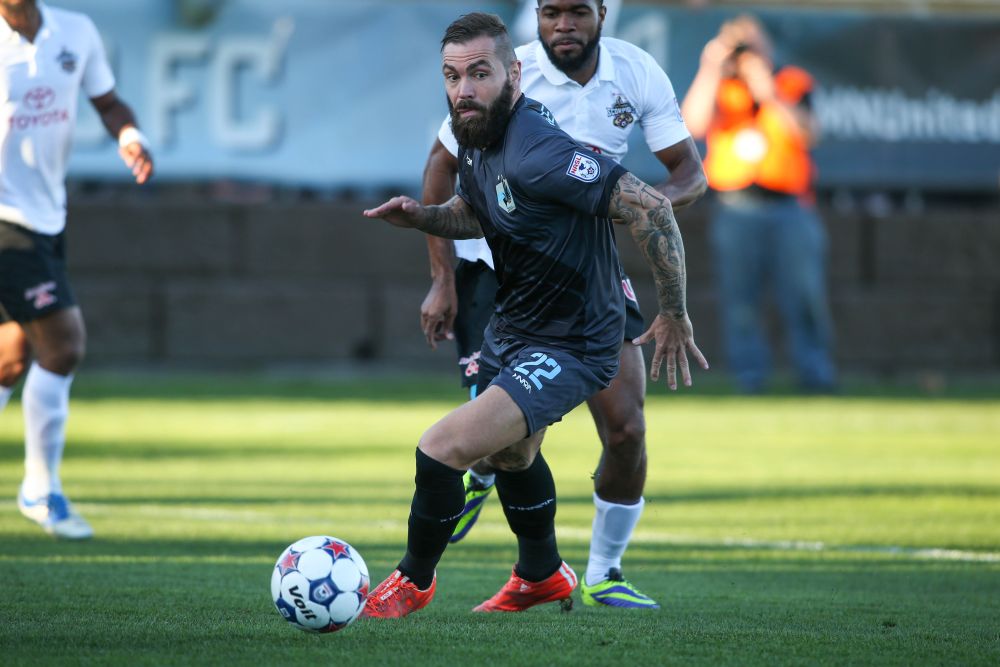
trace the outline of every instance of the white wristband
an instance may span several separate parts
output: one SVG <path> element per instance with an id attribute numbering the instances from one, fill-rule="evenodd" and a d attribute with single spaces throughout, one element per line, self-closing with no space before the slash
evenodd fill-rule
<path id="1" fill-rule="evenodd" d="M 119 146 L 123 148 L 129 144 L 138 142 L 144 148 L 148 149 L 149 145 L 146 137 L 139 129 L 134 126 L 129 126 L 122 130 L 118 137 Z"/>

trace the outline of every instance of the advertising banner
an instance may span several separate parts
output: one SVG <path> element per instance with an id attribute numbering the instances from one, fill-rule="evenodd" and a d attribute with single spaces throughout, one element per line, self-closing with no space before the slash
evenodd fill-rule
<path id="1" fill-rule="evenodd" d="M 515 3 L 306 0 L 218 0 L 204 3 L 205 13 L 191 17 L 180 0 L 54 0 L 53 4 L 87 13 L 96 23 L 106 43 L 118 81 L 116 90 L 135 110 L 155 152 L 160 180 L 239 179 L 329 189 L 419 188 L 422 167 L 446 107 L 440 71 L 439 42 L 445 26 L 463 12 L 493 11 L 510 20 Z M 773 36 L 779 62 L 804 66 L 818 81 L 813 102 L 824 132 L 817 154 L 821 186 L 997 190 L 1000 168 L 1000 19 L 976 18 L 906 17 L 866 13 L 767 9 L 758 13 Z M 616 34 L 645 48 L 664 66 L 681 98 L 694 76 L 703 45 L 733 11 L 625 3 Z M 83 100 L 70 175 L 89 178 L 126 178 L 112 142 Z M 626 163 L 643 178 L 658 179 L 663 172 L 638 139 Z"/>

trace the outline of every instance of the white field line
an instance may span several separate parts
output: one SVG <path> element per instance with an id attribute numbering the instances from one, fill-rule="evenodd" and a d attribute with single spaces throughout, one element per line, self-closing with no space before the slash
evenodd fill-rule
<path id="1" fill-rule="evenodd" d="M 782 540 L 767 540 L 731 537 L 716 538 L 677 534 L 662 531 L 638 530 L 633 536 L 632 543 L 698 546 L 714 548 L 753 549 L 777 551 L 829 553 L 868 553 L 901 556 L 924 560 L 1000 563 L 1000 552 L 971 551 L 931 547 L 909 547 L 889 545 L 863 545 L 847 546 L 829 545 L 820 541 Z M 130 505 L 126 506 L 84 503 L 76 505 L 87 514 L 102 515 L 126 513 L 130 514 L 202 521 L 225 521 L 229 522 L 287 524 L 293 523 L 328 524 L 336 517 L 295 515 L 291 517 L 287 514 L 254 510 L 232 510 L 191 507 L 171 507 L 153 504 Z M 406 521 L 365 521 L 357 515 L 350 523 L 364 522 L 367 528 L 387 530 L 403 529 Z M 589 541 L 591 534 L 590 528 L 558 527 L 559 537 Z M 483 521 L 476 527 L 479 531 L 493 534 L 508 535 L 507 525 L 495 522 Z"/>
<path id="2" fill-rule="evenodd" d="M 643 530 L 635 532 L 631 541 L 635 543 L 650 544 L 664 544 L 711 547 L 731 547 L 737 549 L 755 549 L 777 551 L 795 551 L 841 553 L 866 553 L 907 556 L 913 558 L 931 560 L 946 560 L 974 562 L 1000 563 L 1000 552 L 988 552 L 970 551 L 930 547 L 907 547 L 891 545 L 851 545 L 847 546 L 829 545 L 820 541 L 782 540 L 763 540 L 751 538 L 739 538 L 733 537 L 711 538 Z M 591 531 L 577 528 L 559 528 L 559 535 L 578 539 L 589 540 Z"/>

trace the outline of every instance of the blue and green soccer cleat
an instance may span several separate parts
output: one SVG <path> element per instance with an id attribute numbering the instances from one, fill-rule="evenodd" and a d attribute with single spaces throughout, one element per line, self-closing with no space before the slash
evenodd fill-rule
<path id="1" fill-rule="evenodd" d="M 640 591 L 635 585 L 624 579 L 621 570 L 617 568 L 609 569 L 608 578 L 592 586 L 588 586 L 585 581 L 581 581 L 581 593 L 584 604 L 590 606 L 608 606 L 624 608 L 660 609 L 660 605 Z"/>
<path id="2" fill-rule="evenodd" d="M 463 479 L 465 487 L 465 505 L 459 521 L 454 530 L 453 535 L 448 539 L 451 544 L 463 539 L 472 528 L 478 519 L 482 511 L 484 503 L 493 489 L 495 485 L 484 486 L 477 480 L 472 477 L 467 471 Z"/>

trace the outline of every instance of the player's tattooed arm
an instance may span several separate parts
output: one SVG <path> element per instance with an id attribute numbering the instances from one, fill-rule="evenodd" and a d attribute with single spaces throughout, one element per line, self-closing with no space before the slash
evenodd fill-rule
<path id="1" fill-rule="evenodd" d="M 424 207 L 424 214 L 418 228 L 427 233 L 450 239 L 483 238 L 483 233 L 477 218 L 469 205 L 460 197 L 456 195 L 443 204 Z"/>
<path id="2" fill-rule="evenodd" d="M 670 201 L 662 194 L 630 173 L 625 173 L 614 187 L 609 208 L 609 215 L 620 220 L 629 227 L 632 237 L 638 245 L 653 273 L 657 289 L 660 314 L 675 319 L 682 319 L 686 313 L 686 271 L 683 241 L 675 219 Z"/>
<path id="3" fill-rule="evenodd" d="M 708 369 L 708 363 L 694 342 L 693 329 L 686 311 L 686 269 L 683 243 L 669 199 L 652 187 L 626 172 L 619 180 L 612 193 L 608 214 L 627 224 L 634 239 L 639 246 L 654 275 L 658 293 L 659 313 L 648 330 L 632 342 L 638 346 L 655 339 L 656 346 L 650 366 L 650 376 L 653 381 L 658 380 L 661 367 L 665 361 L 667 384 L 672 389 L 676 389 L 678 368 L 684 384 L 690 386 L 692 382 L 688 357 L 689 352 L 703 369 Z"/>
<path id="4" fill-rule="evenodd" d="M 409 197 L 397 196 L 377 207 L 363 211 L 366 217 L 381 218 L 396 226 L 418 229 L 426 233 L 450 239 L 483 238 L 482 229 L 471 207 L 460 197 L 456 195 L 442 205 L 424 206 Z"/>

